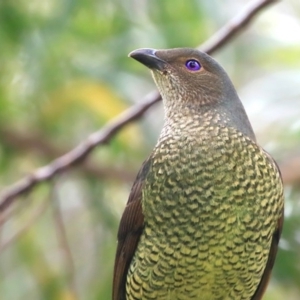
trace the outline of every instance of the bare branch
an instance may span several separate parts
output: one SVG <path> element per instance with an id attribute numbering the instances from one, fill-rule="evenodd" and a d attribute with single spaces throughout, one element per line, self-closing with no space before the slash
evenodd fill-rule
<path id="1" fill-rule="evenodd" d="M 53 161 L 52 163 L 38 169 L 30 175 L 17 182 L 2 192 L 0 196 L 0 212 L 4 210 L 12 203 L 14 198 L 29 191 L 37 184 L 43 181 L 51 179 L 56 175 L 62 172 L 84 160 L 91 151 L 98 145 L 107 143 L 119 130 L 129 123 L 141 117 L 148 108 L 161 99 L 157 91 L 147 95 L 143 101 L 131 107 L 122 113 L 117 117 L 111 121 L 104 127 L 100 130 L 90 135 L 86 140 L 81 143 L 71 151 Z"/>
<path id="2" fill-rule="evenodd" d="M 46 139 L 43 135 L 38 133 L 25 131 L 5 127 L 0 129 L 1 142 L 6 144 L 13 148 L 18 149 L 22 149 L 22 154 L 26 151 L 31 153 L 33 155 L 38 156 L 44 158 L 49 161 L 61 156 L 62 155 L 67 152 L 70 148 L 65 145 L 51 143 L 51 141 Z M 85 173 L 84 175 L 91 176 L 103 179 L 111 179 L 118 180 L 124 182 L 131 182 L 134 178 L 136 174 L 135 174 L 134 170 L 123 168 L 111 166 L 99 166 L 93 158 L 90 155 L 80 166 L 80 171 Z M 0 227 L 1 225 L 1 218 L 0 220 Z"/>
<path id="3" fill-rule="evenodd" d="M 256 0 L 258 1 L 253 1 L 249 3 L 248 7 L 246 7 L 244 11 L 237 15 L 223 27 L 207 41 L 199 47 L 201 50 L 209 54 L 219 49 L 230 41 L 234 37 L 241 32 L 241 29 L 245 28 L 256 15 L 264 8 L 278 1 L 279 0 L 264 0 L 266 1 Z"/>
<path id="4" fill-rule="evenodd" d="M 0 252 L 1 254 L 12 245 L 22 236 L 26 233 L 39 218 L 45 214 L 43 213 L 47 210 L 49 203 L 49 201 L 42 201 L 38 206 L 34 212 L 32 214 L 28 221 L 22 223 L 22 227 L 9 239 L 1 243 L 0 248 Z M 3 223 L 3 222 L 8 219 L 7 217 L 5 220 L 1 220 L 0 225 L 1 227 Z"/>
<path id="5" fill-rule="evenodd" d="M 38 169 L 28 176 L 9 187 L 0 195 L 0 212 L 2 212 L 13 203 L 15 197 L 19 196 L 28 192 L 36 185 L 41 182 L 52 179 L 56 175 L 63 172 L 82 161 L 83 161 L 96 146 L 102 144 L 109 142 L 117 132 L 129 123 L 139 118 L 152 106 L 156 103 L 161 100 L 160 94 L 156 91 L 150 94 L 141 102 L 133 106 L 111 121 L 102 129 L 92 134 L 83 142 L 66 154 L 58 158 L 48 165 Z M 234 18 L 226 25 L 222 28 L 206 43 L 199 48 L 210 54 L 224 46 L 239 32 L 265 7 L 276 2 L 278 0 L 254 0 L 251 5 Z"/>
<path id="6" fill-rule="evenodd" d="M 53 210 L 53 217 L 56 229 L 56 233 L 58 241 L 60 244 L 63 254 L 66 273 L 69 288 L 71 293 L 74 300 L 78 299 L 77 288 L 75 282 L 75 268 L 71 248 L 69 243 L 65 226 L 63 218 L 63 214 L 61 210 L 58 193 L 56 191 L 56 185 L 52 190 L 52 196 L 53 200 L 51 203 Z"/>

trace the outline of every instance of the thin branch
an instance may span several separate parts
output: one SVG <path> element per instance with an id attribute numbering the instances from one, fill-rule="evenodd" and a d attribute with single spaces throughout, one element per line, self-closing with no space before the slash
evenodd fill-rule
<path id="1" fill-rule="evenodd" d="M 5 127 L 0 129 L 1 142 L 6 144 L 10 147 L 14 149 L 22 149 L 23 154 L 26 151 L 38 156 L 49 161 L 61 156 L 66 153 L 71 148 L 64 145 L 51 143 L 51 141 L 47 139 L 42 135 L 37 133 L 25 131 Z M 99 166 L 94 159 L 90 156 L 80 165 L 80 171 L 84 172 L 86 176 L 87 175 L 99 178 L 111 179 L 118 180 L 124 182 L 131 182 L 134 178 L 135 174 L 133 170 L 123 167 L 124 168 L 109 166 Z M 0 227 L 1 225 L 1 215 L 0 217 Z"/>
<path id="2" fill-rule="evenodd" d="M 84 160 L 93 149 L 98 145 L 109 142 L 117 132 L 129 123 L 139 118 L 152 106 L 156 103 L 161 100 L 160 94 L 156 91 L 150 94 L 141 102 L 133 106 L 111 121 L 102 129 L 92 134 L 83 142 L 66 154 L 58 158 L 48 165 L 38 169 L 28 176 L 9 187 L 0 195 L 0 212 L 2 212 L 11 205 L 16 197 L 30 191 L 37 184 L 50 179 L 56 175 L 65 171 L 75 165 Z M 205 43 L 205 44 L 199 48 L 210 54 L 226 44 L 239 32 L 265 7 L 278 1 L 276 0 L 256 0 L 243 11 L 222 28 Z"/>
<path id="3" fill-rule="evenodd" d="M 38 183 L 51 179 L 56 175 L 65 171 L 85 159 L 88 155 L 96 146 L 106 143 L 122 128 L 129 123 L 141 117 L 148 108 L 161 99 L 157 91 L 148 95 L 143 101 L 131 107 L 122 113 L 117 117 L 111 121 L 104 127 L 100 130 L 92 134 L 84 141 L 72 150 L 64 155 L 56 159 L 50 164 L 38 169 L 31 174 L 4 190 L 0 196 L 0 212 L 4 211 L 9 206 L 12 204 L 16 196 L 27 193 Z"/>
<path id="4" fill-rule="evenodd" d="M 77 290 L 75 282 L 75 268 L 72 254 L 68 239 L 66 230 L 60 205 L 59 196 L 56 190 L 56 185 L 54 182 L 54 187 L 52 190 L 52 199 L 51 203 L 53 210 L 53 216 L 56 229 L 56 233 L 58 241 L 63 251 L 63 254 L 68 285 L 71 293 L 73 297 L 72 299 L 78 299 Z"/>
<path id="5" fill-rule="evenodd" d="M 0 248 L 0 252 L 1 254 L 12 245 L 31 228 L 34 223 L 44 214 L 48 207 L 49 203 L 49 201 L 42 201 L 35 211 L 34 211 L 26 223 L 23 222 L 21 229 L 20 229 L 9 239 L 3 242 L 1 242 Z M 3 219 L 0 224 L 1 227 L 2 225 Z"/>
<path id="6" fill-rule="evenodd" d="M 270 5 L 278 1 L 279 0 L 266 0 L 264 1 L 258 0 L 249 3 L 249 5 L 239 14 L 234 17 L 224 26 L 215 34 L 208 40 L 203 44 L 200 47 L 201 50 L 209 54 L 219 49 L 230 41 L 234 37 L 241 32 L 241 29 L 245 28 L 260 11 Z"/>

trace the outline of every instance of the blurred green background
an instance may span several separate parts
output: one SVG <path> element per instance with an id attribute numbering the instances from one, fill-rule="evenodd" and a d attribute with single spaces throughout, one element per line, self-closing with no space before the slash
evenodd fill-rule
<path id="1" fill-rule="evenodd" d="M 130 51 L 142 47 L 162 48 L 175 47 L 196 47 L 207 39 L 249 2 L 240 0 L 189 0 L 130 0 L 126 1 L 92 0 L 1 0 L 0 5 L 0 190 L 13 183 L 27 174 L 71 149 L 93 132 L 155 88 L 148 70 L 126 56 Z M 75 299 L 94 300 L 110 299 L 117 227 L 134 178 L 143 160 L 148 156 L 157 139 L 163 119 L 161 102 L 151 109 L 143 119 L 127 127 L 108 144 L 97 148 L 84 163 L 51 181 L 38 186 L 33 191 L 18 199 L 12 210 L 1 219 L 0 246 L 0 298 L 4 300 L 38 299 L 71 300 Z M 265 10 L 240 36 L 213 55 L 225 68 L 232 79 L 245 106 L 260 144 L 273 155 L 281 166 L 285 184 L 286 200 L 286 217 L 280 249 L 271 283 L 264 300 L 300 299 L 300 44 L 300 0 L 286 0 Z"/>

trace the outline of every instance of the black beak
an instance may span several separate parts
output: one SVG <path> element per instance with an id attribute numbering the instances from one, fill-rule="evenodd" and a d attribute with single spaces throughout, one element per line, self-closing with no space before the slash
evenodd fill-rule
<path id="1" fill-rule="evenodd" d="M 155 49 L 145 48 L 141 48 L 143 49 L 138 49 L 133 51 L 129 53 L 129 57 L 131 57 L 138 61 L 146 66 L 151 69 L 161 70 L 165 68 L 166 62 L 158 57 L 155 54 L 157 50 Z"/>

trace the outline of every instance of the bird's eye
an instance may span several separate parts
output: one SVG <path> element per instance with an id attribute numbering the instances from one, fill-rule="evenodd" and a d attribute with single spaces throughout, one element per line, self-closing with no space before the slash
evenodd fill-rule
<path id="1" fill-rule="evenodd" d="M 191 60 L 186 61 L 185 65 L 188 70 L 192 71 L 196 71 L 200 70 L 201 66 L 199 62 L 196 60 L 193 59 Z"/>

